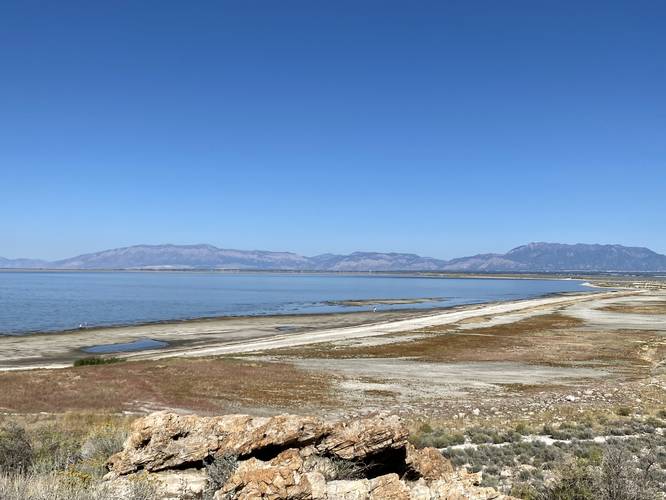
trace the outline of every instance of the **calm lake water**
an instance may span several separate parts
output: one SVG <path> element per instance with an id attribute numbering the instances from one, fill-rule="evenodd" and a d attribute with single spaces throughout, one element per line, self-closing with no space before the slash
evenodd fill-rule
<path id="1" fill-rule="evenodd" d="M 501 300 L 514 300 L 560 292 L 591 291 L 576 281 L 473 279 L 449 279 L 388 276 L 200 273 L 178 272 L 0 272 L 0 334 L 18 334 L 41 331 L 59 331 L 75 328 L 84 323 L 89 326 L 118 325 L 219 316 L 314 313 L 371 310 L 374 306 L 352 307 L 330 304 L 326 301 L 374 299 L 438 298 L 427 303 L 376 306 L 378 310 L 443 307 Z"/>

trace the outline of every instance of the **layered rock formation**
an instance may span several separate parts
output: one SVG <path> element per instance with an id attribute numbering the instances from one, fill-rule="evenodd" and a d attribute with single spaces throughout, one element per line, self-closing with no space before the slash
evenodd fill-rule
<path id="1" fill-rule="evenodd" d="M 367 418 L 338 422 L 327 422 L 316 418 L 287 415 L 265 418 L 236 415 L 213 417 L 184 416 L 161 412 L 137 420 L 123 450 L 109 459 L 107 479 L 121 490 L 126 482 L 143 476 L 153 479 L 161 485 L 163 498 L 184 499 L 188 498 L 237 499 L 338 499 L 342 500 L 385 499 L 453 500 L 464 499 L 509 499 L 491 488 L 478 487 L 480 476 L 462 471 L 455 471 L 448 460 L 433 448 L 416 449 L 407 441 L 408 431 L 397 416 Z"/>

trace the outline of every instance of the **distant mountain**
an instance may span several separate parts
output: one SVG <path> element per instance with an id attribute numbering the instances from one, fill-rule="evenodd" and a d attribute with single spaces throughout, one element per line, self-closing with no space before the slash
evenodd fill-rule
<path id="1" fill-rule="evenodd" d="M 421 257 L 415 254 L 397 253 L 355 252 L 348 255 L 343 255 L 327 254 L 316 256 L 309 259 L 311 265 L 310 270 L 349 271 L 390 270 L 437 270 L 441 269 L 446 265 L 446 261 L 436 259 L 427 257 Z"/>
<path id="2" fill-rule="evenodd" d="M 140 245 L 96 252 L 54 262 L 26 259 L 0 259 L 0 268 L 106 269 L 241 269 L 274 270 L 351 271 L 456 271 L 479 272 L 538 272 L 653 271 L 666 271 L 666 257 L 646 248 L 609 245 L 531 243 L 514 249 L 504 254 L 481 254 L 447 261 L 405 253 L 356 252 L 347 255 L 329 254 L 307 257 L 289 252 L 252 251 L 221 249 L 211 245 Z"/>
<path id="3" fill-rule="evenodd" d="M 17 269 L 36 268 L 49 267 L 49 262 L 35 259 L 7 259 L 0 256 L 0 269 Z"/>
<path id="4" fill-rule="evenodd" d="M 627 247 L 620 245 L 578 244 L 572 245 L 542 242 L 519 246 L 502 255 L 496 254 L 488 254 L 452 260 L 445 265 L 444 270 L 477 271 L 492 271 L 496 272 L 513 271 L 544 272 L 567 271 L 585 272 L 606 271 L 637 272 L 662 271 L 666 270 L 666 256 L 641 247 Z"/>
<path id="5" fill-rule="evenodd" d="M 136 269 L 140 268 L 211 269 L 300 269 L 308 266 L 309 259 L 293 253 L 283 252 L 251 251 L 220 249 L 211 245 L 202 244 L 200 245 L 140 245 L 87 254 L 54 262 L 53 267 L 63 269 Z"/>
<path id="6" fill-rule="evenodd" d="M 500 254 L 480 254 L 473 256 L 454 259 L 449 261 L 443 266 L 442 270 L 459 271 L 470 271 L 491 272 L 499 270 L 507 271 L 505 270 L 522 271 L 524 267 L 523 265 L 505 258 L 505 256 Z"/>

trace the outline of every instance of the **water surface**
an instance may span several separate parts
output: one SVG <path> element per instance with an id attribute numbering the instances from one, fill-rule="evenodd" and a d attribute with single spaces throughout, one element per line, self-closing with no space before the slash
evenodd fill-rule
<path id="1" fill-rule="evenodd" d="M 173 272 L 0 272 L 0 334 L 21 334 L 29 332 L 52 332 L 85 327 L 120 325 L 221 316 L 320 313 L 330 312 L 434 308 L 493 301 L 522 299 L 562 292 L 591 291 L 576 281 L 501 279 L 449 279 L 400 276 L 296 274 Z M 359 306 L 340 305 L 337 301 L 380 299 L 417 299 L 436 298 L 429 302 Z"/>

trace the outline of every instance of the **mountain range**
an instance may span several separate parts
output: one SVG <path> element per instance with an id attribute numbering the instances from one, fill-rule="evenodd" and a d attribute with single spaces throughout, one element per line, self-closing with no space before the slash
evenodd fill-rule
<path id="1" fill-rule="evenodd" d="M 536 243 L 531 243 L 513 249 L 504 254 L 482 254 L 449 260 L 444 260 L 404 253 L 355 252 L 347 255 L 325 254 L 309 257 L 289 252 L 254 251 L 223 249 L 207 244 L 191 245 L 139 245 L 96 252 L 56 261 L 0 258 L 0 268 L 23 269 L 211 269 L 333 271 L 455 271 L 478 272 L 588 272 L 612 271 L 625 272 L 653 272 L 666 271 L 666 256 L 642 247 L 628 247 L 619 245 Z"/>

